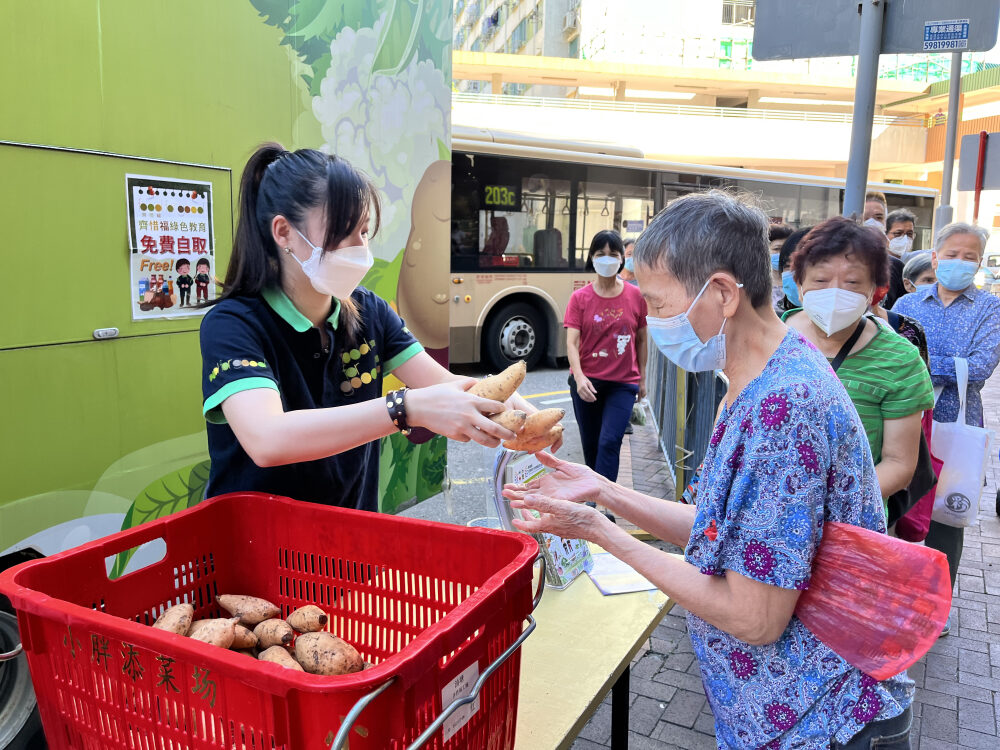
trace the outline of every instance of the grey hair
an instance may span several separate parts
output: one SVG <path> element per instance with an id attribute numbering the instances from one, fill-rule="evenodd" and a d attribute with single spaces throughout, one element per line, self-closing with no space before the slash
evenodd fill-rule
<path id="1" fill-rule="evenodd" d="M 917 218 L 912 212 L 904 208 L 895 210 L 889 213 L 886 218 L 886 226 L 887 232 L 892 229 L 893 224 L 909 222 L 916 224 Z"/>
<path id="2" fill-rule="evenodd" d="M 918 253 L 910 258 L 905 264 L 902 273 L 903 278 L 909 281 L 915 286 L 916 279 L 932 267 L 932 260 L 930 251 L 926 251 Z"/>
<path id="3" fill-rule="evenodd" d="M 637 240 L 633 253 L 634 263 L 648 268 L 668 271 L 680 281 L 691 296 L 696 295 L 712 274 L 721 271 L 729 272 L 743 285 L 752 305 L 757 308 L 771 300 L 772 283 L 768 235 L 769 223 L 765 214 L 754 202 L 752 196 L 719 190 L 711 190 L 706 192 L 689 194 L 673 201 L 657 214 Z"/>
<path id="4" fill-rule="evenodd" d="M 984 254 L 987 242 L 989 238 L 989 231 L 982 227 L 963 222 L 954 222 L 945 226 L 939 231 L 935 240 L 934 251 L 939 252 L 947 240 L 954 236 L 964 234 L 970 234 L 976 236 L 980 242 L 980 257 Z"/>

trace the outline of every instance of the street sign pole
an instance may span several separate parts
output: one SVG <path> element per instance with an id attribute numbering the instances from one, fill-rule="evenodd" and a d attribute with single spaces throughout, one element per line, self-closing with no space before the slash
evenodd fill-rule
<path id="1" fill-rule="evenodd" d="M 953 208 L 951 204 L 952 182 L 954 168 L 961 81 L 961 64 L 962 52 L 953 52 L 949 85 L 949 93 L 948 114 L 946 124 L 945 149 L 944 153 L 940 204 L 935 213 L 934 229 L 935 233 L 953 220 Z"/>
<path id="2" fill-rule="evenodd" d="M 861 12 L 861 23 L 854 108 L 852 120 L 851 140 L 846 181 L 843 215 L 862 219 L 871 149 L 872 125 L 875 112 L 876 91 L 885 7 L 885 0 L 864 0 L 859 5 Z"/>

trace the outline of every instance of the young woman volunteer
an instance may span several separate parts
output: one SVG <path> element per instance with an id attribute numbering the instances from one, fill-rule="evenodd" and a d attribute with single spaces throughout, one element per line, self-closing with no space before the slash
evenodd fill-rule
<path id="1" fill-rule="evenodd" d="M 616 231 L 604 230 L 594 235 L 586 262 L 598 274 L 592 283 L 572 293 L 563 323 L 567 331 L 567 351 L 571 371 L 569 382 L 575 416 L 579 427 L 586 465 L 612 481 L 617 479 L 621 444 L 636 399 L 645 397 L 646 335 L 646 304 L 637 286 L 622 281 L 618 276 L 625 260 L 622 239 Z"/>
<path id="2" fill-rule="evenodd" d="M 485 417 L 503 405 L 466 392 L 475 380 L 454 376 L 428 356 L 387 302 L 358 284 L 374 262 L 367 245 L 370 214 L 376 232 L 381 214 L 376 191 L 370 182 L 343 159 L 310 149 L 289 152 L 273 142 L 260 147 L 248 161 L 241 180 L 239 218 L 223 295 L 202 321 L 203 392 L 211 465 L 208 495 L 251 489 L 303 500 L 374 511 L 378 508 L 378 438 L 419 426 L 453 439 L 493 446 L 514 435 Z M 408 386 L 382 397 L 383 378 L 392 373 Z M 517 408 L 535 411 L 515 395 Z"/>

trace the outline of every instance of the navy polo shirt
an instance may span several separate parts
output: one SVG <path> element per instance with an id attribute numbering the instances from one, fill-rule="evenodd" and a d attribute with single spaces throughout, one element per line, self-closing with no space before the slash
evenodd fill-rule
<path id="1" fill-rule="evenodd" d="M 338 300 L 325 325 L 331 341 L 330 352 L 324 352 L 320 333 L 280 289 L 268 289 L 259 297 L 232 297 L 219 302 L 205 316 L 199 329 L 203 364 L 203 410 L 206 420 L 211 465 L 207 497 L 235 491 L 258 491 L 286 496 L 299 500 L 378 511 L 378 440 L 328 458 L 266 468 L 258 467 L 245 452 L 224 417 L 221 406 L 226 398 L 241 391 L 267 387 L 278 391 L 285 411 L 342 406 L 382 397 L 383 376 L 424 350 L 386 301 L 361 286 L 351 295 L 361 314 L 361 332 L 355 345 L 348 345 L 337 329 L 340 305 Z"/>

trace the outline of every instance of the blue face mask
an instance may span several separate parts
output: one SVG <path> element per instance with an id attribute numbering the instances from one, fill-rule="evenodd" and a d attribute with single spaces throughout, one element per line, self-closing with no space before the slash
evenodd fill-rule
<path id="1" fill-rule="evenodd" d="M 630 255 L 630 257 L 626 258 L 624 262 L 624 269 L 632 274 L 634 271 L 634 264 L 633 259 Z"/>
<path id="2" fill-rule="evenodd" d="M 726 345 L 724 332 L 725 318 L 718 334 L 705 342 L 701 341 L 687 317 L 708 286 L 707 281 L 686 312 L 670 318 L 646 317 L 650 336 L 662 354 L 672 361 L 676 366 L 688 372 L 698 372 L 724 369 L 726 365 Z"/>
<path id="3" fill-rule="evenodd" d="M 798 288 L 794 280 L 793 273 L 791 270 L 787 270 L 782 273 L 782 288 L 787 299 L 797 307 L 801 307 L 801 301 Z"/>
<path id="4" fill-rule="evenodd" d="M 973 283 L 975 276 L 979 269 L 979 263 L 957 259 L 938 260 L 936 272 L 937 280 L 948 290 L 957 292 L 966 289 Z"/>
<path id="5" fill-rule="evenodd" d="M 771 255 L 771 262 L 772 270 L 776 271 L 779 269 L 780 253 L 775 253 Z"/>

